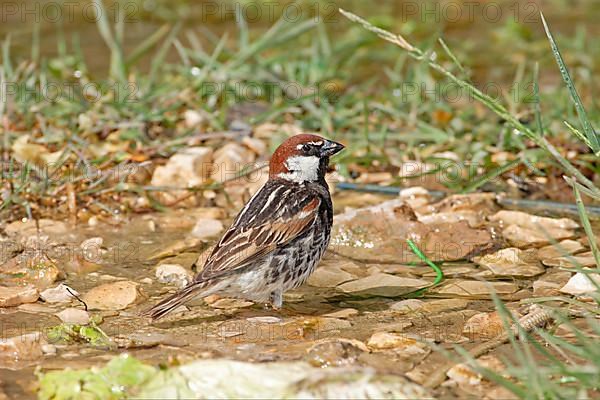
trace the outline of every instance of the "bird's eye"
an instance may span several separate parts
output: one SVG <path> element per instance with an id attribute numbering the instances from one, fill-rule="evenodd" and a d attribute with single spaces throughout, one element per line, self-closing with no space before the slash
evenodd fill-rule
<path id="1" fill-rule="evenodd" d="M 307 152 L 308 152 L 312 149 L 312 145 L 308 144 L 304 144 L 302 147 L 302 151 Z"/>

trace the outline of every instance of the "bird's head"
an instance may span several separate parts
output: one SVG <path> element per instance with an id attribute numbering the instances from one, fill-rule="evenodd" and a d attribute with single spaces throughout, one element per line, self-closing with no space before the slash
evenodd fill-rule
<path id="1" fill-rule="evenodd" d="M 326 172 L 330 156 L 334 155 L 344 149 L 343 145 L 334 141 L 328 140 L 316 135 L 306 134 L 300 134 L 289 138 L 277 148 L 272 157 L 269 166 L 269 174 L 270 178 L 280 178 L 300 183 L 306 182 L 323 180 Z"/>

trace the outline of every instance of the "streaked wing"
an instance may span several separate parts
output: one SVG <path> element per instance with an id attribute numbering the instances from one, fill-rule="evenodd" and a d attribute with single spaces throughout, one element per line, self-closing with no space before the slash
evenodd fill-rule
<path id="1" fill-rule="evenodd" d="M 274 182 L 269 182 L 253 197 L 240 213 L 233 224 L 223 236 L 208 259 L 203 269 L 196 277 L 196 281 L 203 281 L 227 274 L 245 267 L 299 236 L 315 222 L 321 201 L 317 195 L 304 190 L 299 191 L 297 187 Z"/>

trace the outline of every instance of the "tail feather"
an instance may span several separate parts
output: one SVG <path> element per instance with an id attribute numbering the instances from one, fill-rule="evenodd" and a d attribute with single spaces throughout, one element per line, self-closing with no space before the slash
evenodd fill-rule
<path id="1" fill-rule="evenodd" d="M 166 315 L 176 308 L 200 294 L 206 287 L 205 285 L 193 282 L 176 293 L 166 298 L 155 305 L 151 308 L 143 312 L 143 316 L 149 316 L 152 320 L 156 320 Z"/>

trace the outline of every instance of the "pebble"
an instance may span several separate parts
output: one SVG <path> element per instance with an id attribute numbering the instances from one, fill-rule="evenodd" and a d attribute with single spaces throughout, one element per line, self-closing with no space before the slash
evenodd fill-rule
<path id="1" fill-rule="evenodd" d="M 578 272 L 570 278 L 568 282 L 561 288 L 560 287 L 560 292 L 569 294 L 574 295 L 579 295 L 597 291 L 597 286 L 600 285 L 600 275 L 596 273 L 588 273 L 586 274 Z M 596 284 L 596 285 L 590 281 L 593 280 Z"/>
<path id="2" fill-rule="evenodd" d="M 187 285 L 192 280 L 191 273 L 182 266 L 178 264 L 162 264 L 156 267 L 155 275 L 157 279 L 160 283 L 169 284 L 174 284 L 178 287 L 181 288 Z"/>
<path id="3" fill-rule="evenodd" d="M 221 298 L 209 304 L 211 307 L 219 309 L 245 308 L 254 305 L 254 303 L 250 301 L 242 299 L 228 298 Z"/>
<path id="4" fill-rule="evenodd" d="M 331 367 L 341 367 L 350 365 L 355 363 L 362 354 L 370 351 L 363 342 L 354 339 L 336 338 L 330 338 L 318 341 L 308 349 L 306 359 L 313 366 L 322 368 Z"/>
<path id="5" fill-rule="evenodd" d="M 394 297 L 403 295 L 427 286 L 431 283 L 427 281 L 419 279 L 399 277 L 394 275 L 378 273 L 367 277 L 342 284 L 338 287 L 342 292 L 355 295 L 366 296 L 373 296 Z"/>
<path id="6" fill-rule="evenodd" d="M 429 348 L 426 343 L 413 335 L 384 332 L 376 332 L 367 340 L 367 345 L 370 349 L 377 350 L 388 350 L 392 349 L 396 351 L 400 352 L 404 355 L 414 355 L 414 356 L 426 354 Z"/>
<path id="7" fill-rule="evenodd" d="M 39 293 L 37 289 L 32 285 L 29 284 L 25 286 L 16 286 L 12 287 L 0 286 L 0 307 L 11 307 L 26 303 L 32 303 L 36 302 L 39 297 Z"/>
<path id="8" fill-rule="evenodd" d="M 491 313 L 478 313 L 467 320 L 463 328 L 462 333 L 471 339 L 491 339 L 496 337 L 504 331 L 504 325 L 501 317 L 496 311 Z"/>
<path id="9" fill-rule="evenodd" d="M 87 311 L 75 308 L 67 308 L 56 314 L 55 314 L 59 319 L 65 323 L 70 324 L 87 325 L 90 320 L 90 316 Z"/>
<path id="10" fill-rule="evenodd" d="M 484 377 L 474 370 L 466 363 L 461 363 L 453 366 L 447 373 L 448 377 L 460 385 L 479 385 Z M 485 355 L 477 359 L 477 365 L 497 373 L 501 373 L 505 368 L 503 363 L 496 357 L 492 355 Z"/>
<path id="11" fill-rule="evenodd" d="M 73 295 L 68 291 L 70 290 L 75 296 L 79 296 L 79 293 L 65 284 L 59 284 L 57 287 L 51 288 L 46 289 L 40 293 L 40 298 L 44 301 L 48 303 L 64 303 L 72 301 L 74 299 Z"/>
<path id="12" fill-rule="evenodd" d="M 534 227 L 538 226 L 547 231 L 557 229 L 566 230 L 570 230 L 579 228 L 579 224 L 568 218 L 556 218 L 542 217 L 519 211 L 514 211 L 502 210 L 489 217 L 489 221 L 497 221 L 506 226 L 511 225 L 515 225 L 525 227 Z"/>
<path id="13" fill-rule="evenodd" d="M 83 301 L 88 305 L 89 309 L 104 310 L 122 310 L 126 308 L 137 300 L 139 295 L 136 283 L 129 281 L 118 281 L 120 282 L 109 283 L 98 286 L 92 289 L 83 296 Z"/>
<path id="14" fill-rule="evenodd" d="M 197 238 L 204 239 L 212 238 L 218 235 L 223 231 L 224 227 L 223 223 L 217 219 L 212 219 L 204 218 L 198 220 L 192 230 L 191 235 Z"/>

